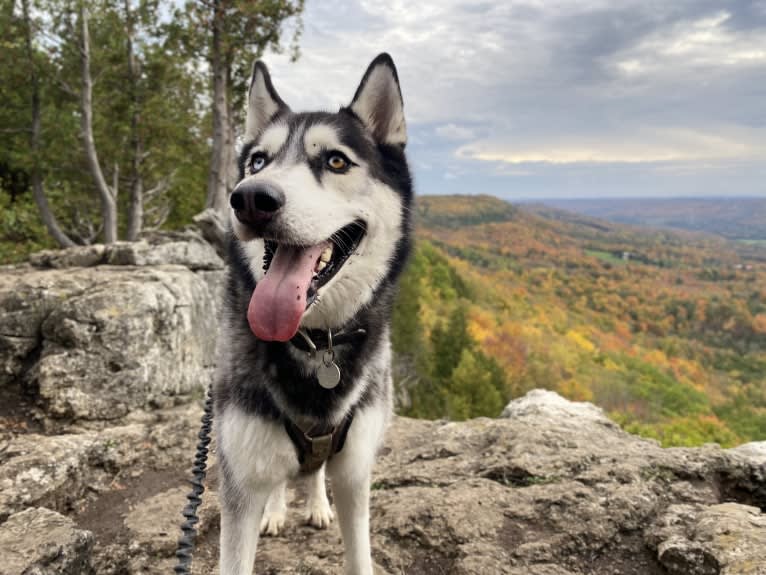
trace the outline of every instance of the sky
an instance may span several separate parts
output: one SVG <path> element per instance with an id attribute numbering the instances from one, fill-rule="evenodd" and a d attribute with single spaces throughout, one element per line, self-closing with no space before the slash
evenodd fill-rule
<path id="1" fill-rule="evenodd" d="M 398 68 L 408 125 L 408 155 L 419 194 L 487 193 L 511 200 L 590 197 L 766 196 L 766 1 L 650 0 L 529 0 L 485 1 L 447 0 L 306 0 L 300 58 L 292 63 L 286 53 L 264 55 L 278 93 L 294 110 L 333 109 L 348 104 L 367 65 L 380 51 L 390 52 Z"/>

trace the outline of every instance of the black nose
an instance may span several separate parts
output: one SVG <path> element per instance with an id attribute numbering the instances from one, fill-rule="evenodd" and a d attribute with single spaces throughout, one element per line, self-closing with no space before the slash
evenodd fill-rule
<path id="1" fill-rule="evenodd" d="M 236 216 L 241 222 L 252 224 L 262 222 L 270 219 L 284 206 L 285 200 L 284 194 L 281 189 L 271 184 L 261 183 L 247 183 L 238 185 L 230 197 L 230 205 L 235 211 Z"/>

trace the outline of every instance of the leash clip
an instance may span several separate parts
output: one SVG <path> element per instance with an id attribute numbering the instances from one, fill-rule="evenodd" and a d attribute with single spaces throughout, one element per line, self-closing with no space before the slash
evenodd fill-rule
<path id="1" fill-rule="evenodd" d="M 303 329 L 299 329 L 298 332 L 303 338 L 306 342 L 309 348 L 308 354 L 310 359 L 316 358 L 317 348 L 313 341 Z"/>
<path id="2" fill-rule="evenodd" d="M 324 353 L 322 359 L 322 364 L 317 368 L 316 373 L 317 379 L 320 386 L 326 389 L 332 389 L 336 387 L 340 381 L 341 376 L 339 367 L 334 361 L 335 353 L 332 344 L 332 334 L 330 329 L 328 329 L 328 348 Z"/>
<path id="3" fill-rule="evenodd" d="M 332 389 L 336 387 L 340 381 L 341 377 L 340 368 L 335 362 L 335 353 L 333 346 L 331 329 L 328 329 L 327 335 L 328 345 L 322 356 L 322 363 L 317 367 L 316 372 L 317 380 L 321 387 L 328 389 Z M 308 353 L 310 359 L 315 359 L 317 355 L 317 347 L 313 341 L 303 329 L 297 331 L 306 342 L 310 350 Z"/>
<path id="4" fill-rule="evenodd" d="M 329 328 L 327 337 L 328 339 L 328 346 L 327 350 L 323 353 L 323 362 L 325 366 L 329 368 L 334 362 L 335 353 L 333 349 L 332 336 L 331 330 Z"/>

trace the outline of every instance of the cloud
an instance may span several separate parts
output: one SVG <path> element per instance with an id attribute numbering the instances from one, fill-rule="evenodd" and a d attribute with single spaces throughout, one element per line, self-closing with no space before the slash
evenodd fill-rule
<path id="1" fill-rule="evenodd" d="M 763 29 L 747 30 L 737 30 L 728 26 L 732 19 L 732 13 L 724 10 L 689 21 L 683 21 L 672 25 L 668 30 L 656 31 L 619 56 L 615 64 L 619 71 L 629 76 L 655 74 L 666 72 L 676 73 L 680 68 L 690 72 L 701 69 L 724 71 L 731 67 L 753 67 L 766 65 L 766 34 Z"/>
<path id="2" fill-rule="evenodd" d="M 740 187 L 730 193 L 766 192 L 760 183 L 746 175 L 762 174 L 766 121 L 766 4 L 763 0 L 724 2 L 720 0 L 626 0 L 618 3 L 611 0 L 499 0 L 476 3 L 463 0 L 374 0 L 307 0 L 300 60 L 292 64 L 286 55 L 266 54 L 278 92 L 295 109 L 334 109 L 349 102 L 366 67 L 379 51 L 390 51 L 398 67 L 410 134 L 409 149 L 420 191 L 443 191 L 445 181 L 455 186 L 470 180 L 473 185 L 514 185 L 520 180 L 537 193 L 557 193 L 557 185 L 572 187 L 567 166 L 589 166 L 594 193 L 615 193 L 612 165 L 630 166 L 632 184 L 671 191 L 674 173 L 682 193 L 694 172 L 666 170 L 658 181 L 656 164 L 728 165 L 730 180 Z M 721 188 L 701 174 L 696 184 L 700 194 L 720 192 Z M 445 180 L 447 173 L 459 176 L 453 180 Z"/>
<path id="3" fill-rule="evenodd" d="M 438 126 L 435 131 L 436 135 L 446 140 L 453 141 L 461 141 L 474 139 L 476 135 L 475 131 L 468 127 L 459 125 L 452 123 Z"/>
<path id="4" fill-rule="evenodd" d="M 532 144 L 524 141 L 511 146 L 503 141 L 481 140 L 462 146 L 456 151 L 456 157 L 491 162 L 499 162 L 511 164 L 546 163 L 554 164 L 651 163 L 686 162 L 743 159 L 766 159 L 766 130 L 733 131 L 729 128 L 721 127 L 713 133 L 707 133 L 678 128 L 639 129 L 631 138 L 624 139 L 613 135 L 602 135 L 598 137 L 583 135 L 554 143 Z"/>

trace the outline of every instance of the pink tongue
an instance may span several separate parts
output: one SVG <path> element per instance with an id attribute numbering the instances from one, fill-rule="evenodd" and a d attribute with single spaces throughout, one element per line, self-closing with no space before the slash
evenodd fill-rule
<path id="1" fill-rule="evenodd" d="M 258 282 L 254 291 L 248 308 L 247 317 L 251 330 L 260 339 L 268 341 L 288 341 L 297 333 L 306 304 L 307 291 L 313 275 L 316 263 L 328 243 L 308 247 L 278 246 L 265 277 Z"/>

